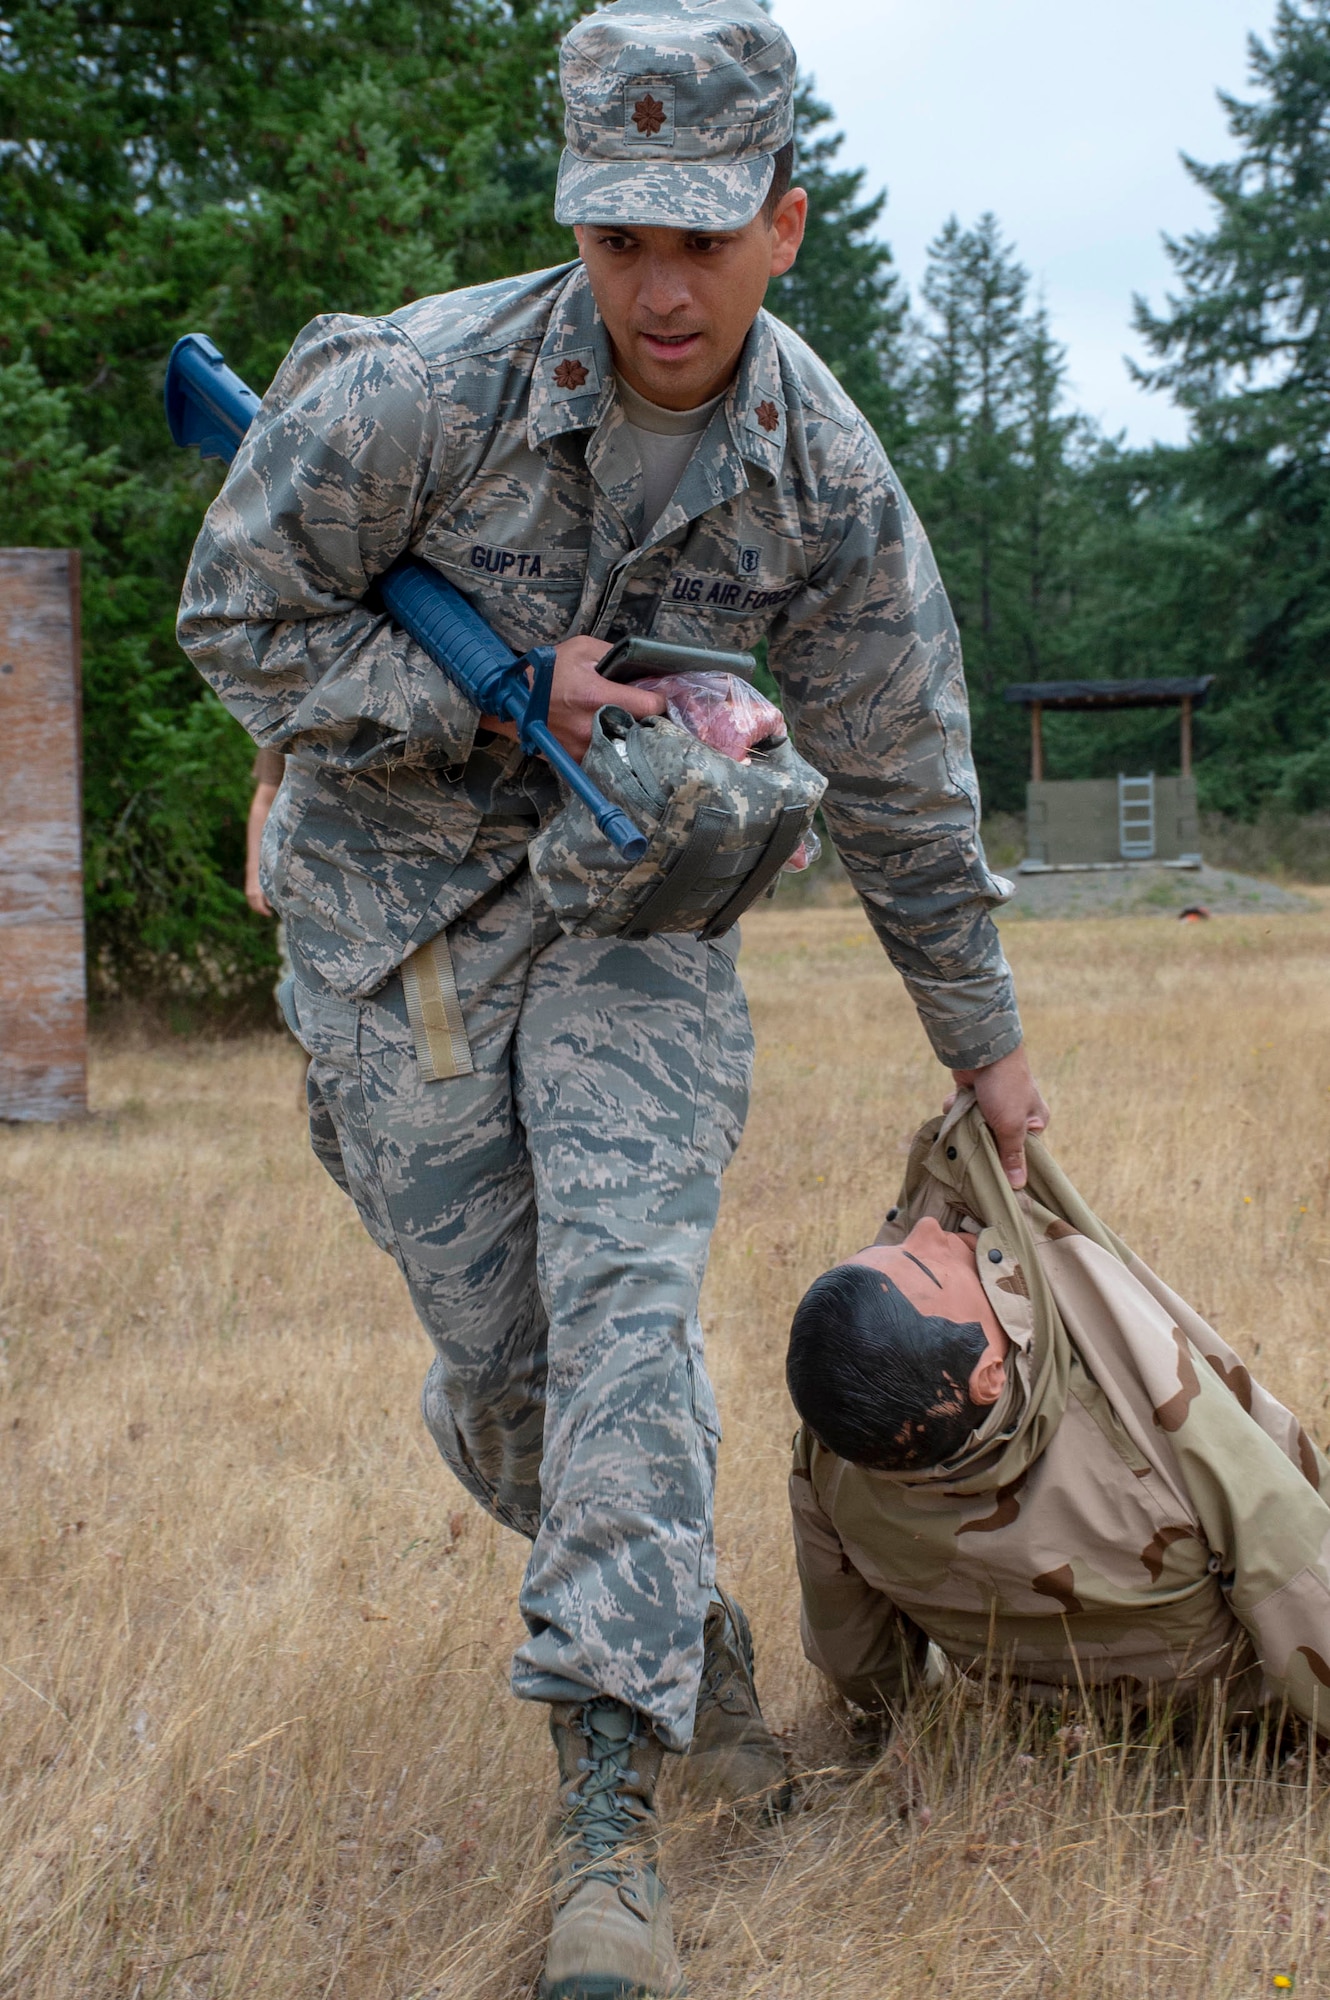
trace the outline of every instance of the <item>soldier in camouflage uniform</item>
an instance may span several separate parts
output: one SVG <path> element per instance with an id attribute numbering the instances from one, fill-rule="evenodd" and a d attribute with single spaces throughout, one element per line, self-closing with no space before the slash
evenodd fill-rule
<path id="1" fill-rule="evenodd" d="M 830 779 L 824 809 L 834 840 L 942 1062 L 975 1085 L 1017 1179 L 1026 1129 L 1043 1119 L 990 909 L 1005 894 L 981 853 L 958 636 L 924 536 L 870 428 L 802 341 L 759 308 L 768 279 L 794 263 L 807 203 L 790 185 L 794 51 L 754 0 L 624 0 L 574 27 L 561 52 L 568 129 L 556 213 L 577 228 L 580 263 L 412 304 L 380 320 L 328 314 L 304 329 L 269 390 L 200 533 L 183 595 L 180 641 L 252 736 L 288 756 L 265 838 L 265 888 L 286 921 L 295 974 L 289 1016 L 307 1050 L 313 1146 L 400 1268 L 435 1348 L 423 1410 L 445 1460 L 483 1507 L 531 1540 L 513 1689 L 551 1705 L 563 1773 L 560 1880 L 545 1990 L 561 1997 L 679 1990 L 665 1896 L 649 1863 L 655 1769 L 696 1734 L 727 1789 L 777 1790 L 782 1769 L 756 1708 L 743 1617 L 713 1594 L 712 1497 L 718 1430 L 696 1309 L 722 1173 L 743 1128 L 752 1057 L 734 937 L 572 938 L 533 885 L 527 847 L 561 803 L 552 774 L 482 716 L 372 600 L 373 579 L 407 549 L 455 581 L 514 650 L 558 642 L 550 726 L 579 757 L 607 693 L 594 665 L 624 633 L 733 649 L 765 641 L 797 746 Z M 613 701 L 639 717 L 663 709 L 660 695 L 619 687 Z"/>
<path id="2" fill-rule="evenodd" d="M 962 1672 L 977 1679 L 1006 1671 L 1036 1698 L 1059 1702 L 1083 1688 L 1110 1687 L 1142 1705 L 1151 1689 L 1184 1705 L 1219 1682 L 1230 1720 L 1282 1702 L 1330 1736 L 1330 1465 L 1294 1417 L 1251 1376 L 1234 1351 L 1096 1218 L 1041 1147 L 1031 1146 L 1029 1190 L 1017 1197 L 998 1168 L 990 1137 L 967 1099 L 917 1135 L 900 1201 L 873 1247 L 810 1288 L 791 1337 L 791 1389 L 807 1421 L 796 1440 L 790 1485 L 807 1655 L 852 1702 L 890 1714 L 922 1674 L 930 1641 Z M 859 1362 L 846 1400 L 836 1324 L 800 1326 L 820 1290 L 880 1290 L 884 1280 L 924 1313 L 973 1326 L 975 1362 L 959 1421 L 967 1435 L 933 1463 L 892 1420 L 882 1427 L 883 1385 L 900 1379 L 886 1353 L 869 1372 Z M 805 1368 L 799 1350 L 808 1335 L 817 1354 Z"/>

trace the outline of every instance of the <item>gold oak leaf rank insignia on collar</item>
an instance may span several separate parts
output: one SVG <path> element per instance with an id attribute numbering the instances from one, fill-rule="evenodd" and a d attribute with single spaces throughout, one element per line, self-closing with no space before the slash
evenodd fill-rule
<path id="1" fill-rule="evenodd" d="M 572 358 L 563 360 L 554 371 L 553 380 L 560 389 L 575 390 L 582 387 L 588 379 L 588 370 L 581 361 Z"/>
<path id="2" fill-rule="evenodd" d="M 779 427 L 780 415 L 775 404 L 768 399 L 758 404 L 754 413 L 759 424 L 767 432 L 773 432 Z"/>

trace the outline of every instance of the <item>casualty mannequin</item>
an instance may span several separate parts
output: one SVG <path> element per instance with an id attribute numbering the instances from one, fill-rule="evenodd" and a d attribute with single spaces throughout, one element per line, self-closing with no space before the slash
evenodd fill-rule
<path id="1" fill-rule="evenodd" d="M 1027 1192 L 1013 1194 L 968 1098 L 917 1135 L 902 1195 L 876 1243 L 818 1278 L 797 1306 L 790 1338 L 787 1379 L 801 1418 L 790 1485 L 806 1654 L 847 1699 L 873 1712 L 897 1708 L 922 1670 L 930 1640 L 966 1676 L 1008 1673 L 1038 1697 L 1109 1685 L 1187 1697 L 1220 1681 L 1231 1721 L 1282 1702 L 1330 1736 L 1330 1466 L 1294 1417 L 1254 1380 L 1236 1354 L 1095 1218 L 1038 1142 L 1031 1143 Z"/>

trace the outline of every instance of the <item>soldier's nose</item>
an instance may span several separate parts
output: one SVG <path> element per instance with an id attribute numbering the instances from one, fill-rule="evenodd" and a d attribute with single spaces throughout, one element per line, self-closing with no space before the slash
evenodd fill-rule
<path id="1" fill-rule="evenodd" d="M 644 274 L 639 294 L 639 306 L 654 319 L 665 320 L 685 310 L 691 302 L 688 286 L 679 273 L 662 263 L 651 263 Z M 662 327 L 659 331 L 673 330 Z"/>

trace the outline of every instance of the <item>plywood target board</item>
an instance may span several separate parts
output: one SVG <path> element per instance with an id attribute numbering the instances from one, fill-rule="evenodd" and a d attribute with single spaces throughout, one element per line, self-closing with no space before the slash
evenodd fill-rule
<path id="1" fill-rule="evenodd" d="M 0 1120 L 52 1120 L 81 1115 L 86 1109 L 86 980 L 82 880 L 81 799 L 81 693 L 79 555 L 75 550 L 0 549 Z"/>

